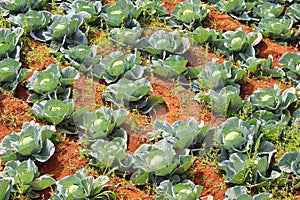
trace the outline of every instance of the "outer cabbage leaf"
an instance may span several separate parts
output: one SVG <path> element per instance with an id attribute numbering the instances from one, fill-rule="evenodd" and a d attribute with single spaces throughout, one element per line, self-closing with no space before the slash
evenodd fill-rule
<path id="1" fill-rule="evenodd" d="M 136 45 L 139 41 L 143 32 L 144 29 L 139 27 L 135 27 L 131 28 L 113 28 L 110 32 L 111 37 L 113 41 L 119 44 L 132 46 Z"/>
<path id="2" fill-rule="evenodd" d="M 169 33 L 163 30 L 159 30 L 152 34 L 151 36 L 142 38 L 137 44 L 136 47 L 137 48 L 141 50 L 145 51 L 153 55 L 161 55 L 166 53 L 179 54 L 183 54 L 189 49 L 190 43 L 188 38 L 178 36 L 178 33 L 175 31 L 171 33 Z"/>
<path id="3" fill-rule="evenodd" d="M 41 0 L 2 0 L 0 3 L 0 11 L 1 11 L 3 16 L 7 16 L 10 14 L 26 13 L 29 9 L 33 9 L 43 5 L 44 3 L 45 5 L 45 1 Z"/>

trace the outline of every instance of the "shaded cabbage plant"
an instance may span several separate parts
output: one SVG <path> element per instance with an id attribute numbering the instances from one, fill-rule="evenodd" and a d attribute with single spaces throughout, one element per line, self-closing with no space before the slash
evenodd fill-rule
<path id="1" fill-rule="evenodd" d="M 172 144 L 167 141 L 165 138 L 154 144 L 143 144 L 133 153 L 134 161 L 133 167 L 135 170 L 134 174 L 131 177 L 132 182 L 136 185 L 144 185 L 148 183 L 159 183 L 167 179 L 175 181 L 180 181 L 180 176 L 194 163 L 194 158 L 190 155 L 190 151 L 187 149 L 175 150 Z"/>
<path id="2" fill-rule="evenodd" d="M 198 200 L 201 193 L 203 189 L 203 186 L 196 185 L 191 181 L 187 179 L 181 182 L 176 184 L 171 184 L 173 183 L 169 180 L 162 181 L 158 187 L 156 189 L 157 194 L 156 200 L 164 200 L 166 199 L 171 200 L 175 200 L 179 199 L 184 200 Z"/>
<path id="3" fill-rule="evenodd" d="M 50 100 L 42 100 L 44 101 L 34 103 L 32 107 L 33 113 L 37 118 L 41 120 L 46 121 L 52 124 L 57 125 L 61 123 L 66 120 L 70 120 L 72 116 L 72 114 L 74 110 L 74 100 L 72 99 L 68 99 L 63 101 L 61 100 L 56 99 L 52 99 Z"/>
<path id="4" fill-rule="evenodd" d="M 79 45 L 69 49 L 65 49 L 61 52 L 63 52 L 64 59 L 68 61 L 71 65 L 81 72 L 88 72 L 92 71 L 94 66 L 99 63 L 102 57 L 99 55 L 97 55 L 97 46 L 95 45 L 91 46 L 85 45 Z"/>
<path id="5" fill-rule="evenodd" d="M 133 47 L 140 41 L 144 29 L 139 27 L 135 27 L 131 28 L 115 28 L 111 29 L 110 34 L 112 40 L 118 44 L 123 44 L 121 45 Z"/>
<path id="6" fill-rule="evenodd" d="M 0 87 L 5 90 L 7 91 L 11 91 L 13 92 L 17 88 L 18 84 L 24 80 L 30 72 L 32 70 L 24 69 L 20 69 L 22 64 L 19 62 L 11 58 L 7 58 L 0 61 Z"/>
<path id="7" fill-rule="evenodd" d="M 0 31 L 0 59 L 8 58 L 12 58 L 18 61 L 19 61 L 20 57 L 20 52 L 21 46 L 19 45 L 18 44 L 19 39 L 22 35 L 24 31 L 23 28 L 22 28 L 19 27 L 12 30 L 7 28 L 1 28 Z"/>
<path id="8" fill-rule="evenodd" d="M 57 64 L 53 64 L 42 71 L 35 71 L 31 77 L 27 80 L 26 85 L 30 92 L 30 96 L 28 97 L 27 102 L 33 103 L 41 101 L 47 99 L 56 99 L 65 100 L 70 98 L 72 94 L 72 89 L 71 85 L 80 76 L 78 71 L 72 67 L 66 67 L 60 71 L 60 66 Z"/>
<path id="9" fill-rule="evenodd" d="M 166 31 L 162 30 L 158 30 L 151 35 L 143 38 L 137 43 L 136 48 L 150 54 L 158 56 L 163 56 L 161 57 L 165 58 L 167 53 L 182 55 L 183 54 L 189 49 L 190 45 L 189 39 L 185 37 L 180 37 L 177 31 L 172 32 L 170 33 Z"/>
<path id="10" fill-rule="evenodd" d="M 152 90 L 152 86 L 148 80 L 144 78 L 141 78 L 136 80 L 132 80 L 125 78 L 121 78 L 117 83 L 111 84 L 106 88 L 106 93 L 104 94 L 105 100 L 111 102 L 119 108 L 136 109 L 143 113 L 149 113 L 155 105 L 164 103 L 164 100 L 160 97 L 149 95 Z"/>
<path id="11" fill-rule="evenodd" d="M 80 143 L 84 145 L 89 145 L 93 143 L 98 139 L 102 138 L 103 139 L 118 137 L 125 138 L 123 139 L 127 140 L 127 135 L 125 130 L 119 127 L 125 120 L 129 113 L 126 109 L 120 109 L 114 110 L 103 106 L 93 112 L 89 112 L 87 107 L 76 111 L 73 115 L 74 122 L 77 128 L 77 133 L 80 139 Z"/>
<path id="12" fill-rule="evenodd" d="M 205 20 L 208 15 L 209 15 L 210 11 L 205 4 L 201 4 L 201 0 L 189 0 L 185 2 L 182 2 L 175 7 L 171 14 L 170 23 L 172 27 L 188 28 L 190 29 L 195 28 L 201 25 L 201 22 Z"/>
<path id="13" fill-rule="evenodd" d="M 242 82 L 244 78 L 245 72 L 244 70 L 240 69 L 232 69 L 232 63 L 228 61 L 226 61 L 221 64 L 214 62 L 208 62 L 206 65 L 199 74 L 197 79 L 193 81 L 193 86 L 195 91 L 199 91 L 204 89 L 208 89 L 219 90 L 223 87 L 227 85 L 235 85 Z"/>
<path id="14" fill-rule="evenodd" d="M 38 123 L 32 122 L 25 122 L 22 126 L 21 132 L 13 132 L 9 135 L 5 136 L 1 144 L 1 162 L 5 162 L 11 160 L 22 160 L 29 159 L 36 160 L 40 162 L 46 162 L 54 153 L 55 149 L 54 145 L 50 139 L 52 138 L 53 134 L 56 130 L 54 126 L 50 126 L 46 125 L 41 127 Z"/>
<path id="15" fill-rule="evenodd" d="M 40 175 L 38 168 L 33 161 L 29 159 L 22 162 L 18 161 L 11 161 L 7 162 L 3 170 L 0 175 L 1 179 L 0 180 L 5 180 L 9 179 L 11 182 L 11 187 L 10 191 L 13 195 L 14 194 L 26 195 L 27 197 L 35 199 L 40 197 L 40 194 L 39 194 L 34 191 L 40 191 L 45 189 L 56 183 L 55 179 L 54 179 L 49 175 L 46 174 L 41 176 Z M 0 197 L 2 194 L 1 192 Z"/>
<path id="16" fill-rule="evenodd" d="M 121 137 L 116 137 L 110 141 L 105 140 L 103 139 L 99 139 L 91 145 L 91 147 L 88 151 L 89 156 L 92 158 L 91 163 L 93 166 L 100 167 L 105 169 L 109 168 L 115 170 L 115 172 L 122 175 L 126 174 L 127 175 L 131 175 L 134 171 L 132 167 L 134 163 L 133 156 L 128 152 L 127 145 L 127 138 L 125 139 Z"/>
<path id="17" fill-rule="evenodd" d="M 93 200 L 98 199 L 118 199 L 114 192 L 107 189 L 105 187 L 109 186 L 109 178 L 104 175 L 98 176 L 96 179 L 92 176 L 88 176 L 88 170 L 85 168 L 83 168 L 77 171 L 76 171 L 74 175 L 64 177 L 64 178 L 56 182 L 56 188 L 55 193 L 51 196 L 50 200 L 54 200 L 77 199 L 89 199 Z"/>
<path id="18" fill-rule="evenodd" d="M 198 144 L 203 141 L 209 128 L 209 125 L 204 125 L 204 124 L 203 120 L 198 126 L 198 121 L 194 118 L 188 118 L 186 122 L 185 122 L 181 120 L 176 121 L 172 124 L 170 124 L 166 121 L 159 120 L 155 120 L 153 124 L 153 129 L 152 131 L 148 133 L 149 140 L 151 141 L 155 141 L 163 138 L 167 140 L 169 143 L 173 144 L 173 148 L 176 149 L 183 149 L 187 148 L 193 150 L 191 151 L 196 150 L 195 145 Z"/>
<path id="19" fill-rule="evenodd" d="M 230 114 L 238 112 L 243 106 L 243 102 L 241 97 L 240 96 L 240 86 L 238 85 L 228 85 L 219 90 L 209 90 L 205 92 L 201 91 L 196 94 L 194 98 L 196 100 L 200 103 L 205 102 L 207 106 L 211 108 L 211 114 L 214 116 L 225 117 L 230 115 Z"/>

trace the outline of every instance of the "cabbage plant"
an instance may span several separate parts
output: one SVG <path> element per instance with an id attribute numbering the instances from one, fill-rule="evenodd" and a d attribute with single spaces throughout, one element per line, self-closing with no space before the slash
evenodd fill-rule
<path id="1" fill-rule="evenodd" d="M 292 28 L 293 22 L 292 20 L 288 18 L 283 18 L 279 19 L 275 18 L 277 19 L 263 19 L 258 23 L 257 30 L 262 33 L 264 37 L 267 37 L 275 40 L 279 42 L 282 42 L 291 40 L 295 39 L 296 33 L 296 29 L 294 28 Z"/>
<path id="2" fill-rule="evenodd" d="M 25 13 L 22 13 L 15 16 L 12 16 L 6 20 L 17 26 L 23 28 L 25 33 L 27 34 L 34 35 L 40 31 L 48 26 L 50 22 L 52 14 L 51 13 L 47 11 L 42 11 L 30 10 Z"/>
<path id="3" fill-rule="evenodd" d="M 137 44 L 136 46 L 137 48 L 153 55 L 165 55 L 166 53 L 179 54 L 179 55 L 183 54 L 189 49 L 190 45 L 189 39 L 185 37 L 180 37 L 176 31 L 170 33 L 166 31 L 162 30 L 158 30 L 151 35 L 147 37 L 142 38 Z"/>
<path id="4" fill-rule="evenodd" d="M 64 178 L 56 182 L 56 188 L 55 193 L 51 196 L 50 200 L 83 199 L 116 199 L 116 194 L 111 191 L 106 189 L 105 187 L 109 186 L 109 178 L 104 175 L 98 176 L 96 179 L 92 176 L 88 176 L 88 170 L 85 168 L 79 169 L 81 170 L 76 171 L 74 175 L 64 177 Z"/>
<path id="5" fill-rule="evenodd" d="M 253 186 L 260 184 L 262 184 L 267 181 L 276 179 L 280 177 L 280 173 L 276 171 L 272 170 L 269 177 L 267 177 L 267 172 L 269 168 L 270 164 L 270 160 L 266 156 L 260 157 L 262 156 L 256 156 L 250 157 L 246 154 L 240 153 L 234 153 L 230 155 L 229 159 L 222 162 L 219 166 L 222 166 L 225 171 L 226 175 L 225 182 L 235 184 L 245 184 L 243 183 L 248 182 L 251 180 L 250 184 Z"/>
<path id="6" fill-rule="evenodd" d="M 0 59 L 8 58 L 12 58 L 18 61 L 19 61 L 20 57 L 20 45 L 18 45 L 19 38 L 21 37 L 24 31 L 23 28 L 22 28 L 19 27 L 12 30 L 11 30 L 7 28 L 1 28 L 0 31 Z"/>
<path id="7" fill-rule="evenodd" d="M 205 20 L 208 15 L 209 15 L 210 11 L 205 4 L 200 5 L 201 1 L 197 0 L 189 0 L 185 2 L 182 2 L 175 7 L 171 14 L 170 23 L 174 26 L 182 26 L 182 28 L 188 28 L 197 27 L 201 25 L 201 22 Z"/>
<path id="8" fill-rule="evenodd" d="M 286 173 L 292 173 L 295 177 L 300 178 L 300 170 L 299 172 L 300 164 L 300 151 L 292 151 L 286 153 L 280 158 L 278 162 L 278 166 L 280 170 Z"/>
<path id="9" fill-rule="evenodd" d="M 124 140 L 126 139 L 119 137 L 117 137 L 109 141 L 103 139 L 99 139 L 91 145 L 91 147 L 88 151 L 88 153 L 92 159 L 91 164 L 98 167 L 107 168 L 112 168 L 118 172 L 116 173 L 119 173 L 129 175 L 133 173 L 132 164 L 133 166 L 133 159 L 132 155 L 127 152 L 127 140 Z"/>
<path id="10" fill-rule="evenodd" d="M 145 17 L 158 16 L 164 16 L 169 14 L 168 10 L 163 6 L 160 0 L 136 0 L 135 2 L 134 0 L 135 7 L 134 18 L 138 19 L 141 15 L 142 14 L 145 19 Z"/>
<path id="11" fill-rule="evenodd" d="M 95 45 L 91 46 L 85 45 L 79 45 L 69 49 L 65 49 L 62 51 L 65 59 L 70 62 L 70 64 L 81 72 L 87 72 L 93 69 L 93 65 L 94 66 L 99 63 L 102 57 L 99 55 L 97 55 L 97 46 Z"/>
<path id="12" fill-rule="evenodd" d="M 110 31 L 111 39 L 118 44 L 121 44 L 127 46 L 132 46 L 134 47 L 139 41 L 142 35 L 144 29 L 139 27 L 134 27 L 132 28 L 114 28 Z"/>
<path id="13" fill-rule="evenodd" d="M 136 66 L 141 64 L 140 53 L 139 51 L 135 51 L 135 53 L 133 54 L 126 55 L 119 51 L 115 51 L 117 52 L 112 52 L 111 54 L 104 58 L 97 64 L 94 67 L 92 73 L 94 76 L 100 79 L 104 79 L 108 84 L 116 82 L 127 72 L 132 69 Z"/>
<path id="14" fill-rule="evenodd" d="M 80 29 L 81 25 L 82 25 L 85 18 L 89 18 L 91 16 L 85 12 L 80 12 L 75 14 L 70 12 L 68 15 L 61 16 L 63 15 L 52 15 L 49 25 L 45 28 L 34 34 L 30 35 L 36 40 L 44 42 L 50 41 L 50 45 L 54 50 L 63 49 L 66 47 L 69 48 L 79 45 L 88 45 L 88 41 L 86 36 Z"/>
<path id="15" fill-rule="evenodd" d="M 22 13 L 26 13 L 28 10 L 37 8 L 45 4 L 45 1 L 41 0 L 2 0 L 0 3 L 0 10 L 3 16 L 7 16 L 10 14 L 17 15 L 15 14 Z"/>
<path id="16" fill-rule="evenodd" d="M 32 107 L 33 113 L 37 118 L 48 122 L 52 124 L 57 125 L 64 121 L 65 120 L 70 119 L 74 110 L 74 100 L 72 99 L 68 99 L 63 101 L 56 99 L 52 99 L 50 100 L 42 100 L 44 101 L 34 103 Z"/>
<path id="17" fill-rule="evenodd" d="M 229 0 L 225 1 L 217 1 L 216 4 L 215 4 L 218 9 L 227 13 L 232 17 L 236 19 L 244 21 L 248 21 L 252 20 L 256 21 L 257 19 L 250 16 L 250 14 L 253 8 L 256 4 L 257 3 L 249 1 L 241 0 Z"/>
<path id="18" fill-rule="evenodd" d="M 89 23 L 92 23 L 97 21 L 95 20 L 99 20 L 100 14 L 102 10 L 102 6 L 101 1 L 97 1 L 93 0 L 88 2 L 83 0 L 73 0 L 75 1 L 66 2 L 62 2 L 60 5 L 66 13 L 75 13 L 84 12 L 88 13 L 91 17 L 85 20 Z"/>
<path id="19" fill-rule="evenodd" d="M 221 33 L 218 32 L 213 29 L 208 28 L 204 28 L 201 26 L 200 26 L 194 30 L 193 33 L 193 40 L 200 44 L 204 44 L 207 43 L 211 45 L 213 48 L 215 41 L 216 41 L 221 37 Z"/>
<path id="20" fill-rule="evenodd" d="M 237 200 L 241 199 L 246 200 L 267 200 L 272 198 L 272 195 L 269 193 L 260 193 L 254 196 L 250 196 L 247 191 L 247 188 L 244 186 L 237 186 L 229 188 L 228 188 L 225 194 L 225 199 L 223 200 Z"/>
<path id="21" fill-rule="evenodd" d="M 240 86 L 238 85 L 228 85 L 224 87 L 219 91 L 211 90 L 207 92 L 201 91 L 195 95 L 194 99 L 198 101 L 200 103 L 204 101 L 207 105 L 209 105 L 211 109 L 212 115 L 217 116 L 224 117 L 228 116 L 232 113 L 236 113 L 238 111 L 243 107 L 243 103 L 241 98 L 240 95 Z"/>
<path id="22" fill-rule="evenodd" d="M 184 200 L 198 200 L 203 188 L 203 186 L 196 185 L 191 181 L 187 179 L 179 183 L 173 185 L 171 181 L 170 180 L 166 180 L 160 183 L 160 184 L 156 189 L 158 195 L 157 195 L 155 199 L 158 200 L 164 200 L 166 199 L 171 200 L 175 200 L 179 199 Z"/>
<path id="23" fill-rule="evenodd" d="M 1 147 L 5 149 L 1 152 L 2 156 L 1 157 L 1 161 L 3 162 L 11 160 L 17 160 L 15 159 L 22 160 L 29 159 L 36 160 L 40 162 L 46 162 L 54 153 L 55 149 L 54 145 L 51 140 L 50 140 L 53 134 L 56 130 L 54 126 L 50 126 L 46 125 L 41 127 L 38 123 L 32 122 L 25 122 L 22 126 L 21 132 L 13 132 L 9 135 L 5 136 L 1 143 Z"/>
<path id="24" fill-rule="evenodd" d="M 278 61 L 279 64 L 283 66 L 283 68 L 282 68 L 284 71 L 286 76 L 291 80 L 294 85 L 298 85 L 299 81 L 298 80 L 300 77 L 300 54 L 290 53 L 292 52 L 285 52 Z"/>
<path id="25" fill-rule="evenodd" d="M 193 145 L 200 144 L 198 143 L 203 142 L 203 141 L 209 128 L 209 125 L 204 125 L 204 124 L 203 120 L 198 126 L 198 121 L 194 118 L 188 118 L 186 122 L 185 122 L 181 120 L 176 121 L 172 124 L 170 124 L 166 121 L 159 120 L 155 120 L 153 124 L 153 131 L 148 133 L 149 140 L 151 141 L 164 138 L 170 143 L 173 144 L 173 148 L 176 149 L 180 149 L 189 148 L 193 149 Z"/>
<path id="26" fill-rule="evenodd" d="M 38 168 L 33 161 L 29 159 L 22 162 L 18 161 L 11 161 L 7 162 L 0 176 L 4 179 L 1 180 L 7 180 L 7 179 L 11 180 L 12 187 L 11 188 L 11 193 L 26 195 L 31 198 L 38 198 L 41 196 L 38 194 L 34 192 L 36 191 L 40 191 L 45 189 L 56 183 L 55 179 L 54 179 L 49 175 L 44 174 L 46 175 L 39 176 L 40 174 L 38 170 Z M 4 194 L 2 193 L 1 192 L 0 196 Z"/>
<path id="27" fill-rule="evenodd" d="M 24 80 L 30 72 L 30 70 L 26 69 L 20 69 L 21 65 L 21 63 L 11 58 L 7 58 L 0 61 L 0 87 L 5 90 L 8 91 L 13 91 L 17 88 L 18 84 Z"/>
<path id="28" fill-rule="evenodd" d="M 270 2 L 266 2 L 253 8 L 253 13 L 254 17 L 262 19 L 267 19 L 278 18 L 284 10 L 284 6 L 279 4 L 275 4 Z"/>
<path id="29" fill-rule="evenodd" d="M 28 97 L 27 102 L 33 103 L 41 101 L 47 99 L 60 99 L 62 100 L 69 99 L 71 95 L 71 85 L 75 80 L 79 78 L 79 72 L 72 67 L 66 67 L 60 71 L 60 66 L 57 64 L 52 64 L 43 71 L 35 71 L 31 77 L 27 80 L 26 85 L 30 92 L 30 96 Z"/>
<path id="30" fill-rule="evenodd" d="M 186 72 L 187 68 L 186 66 L 188 62 L 184 57 L 177 55 L 170 55 L 170 56 L 163 60 L 164 59 L 158 59 L 156 60 L 152 59 L 151 62 L 150 66 L 151 66 L 153 73 L 154 73 L 165 78 L 168 78 L 177 77 L 177 76 Z"/>
<path id="31" fill-rule="evenodd" d="M 225 39 L 224 44 L 228 56 L 238 60 L 240 59 L 244 61 L 248 58 L 251 57 L 255 57 L 256 53 L 255 49 L 253 48 L 258 44 L 259 44 L 262 39 L 262 35 L 261 33 L 251 32 L 247 34 L 241 29 L 243 28 L 239 28 L 235 31 L 228 31 L 222 34 L 222 37 Z"/>
<path id="32" fill-rule="evenodd" d="M 273 86 L 275 87 L 268 87 L 268 88 L 264 90 L 260 89 L 260 88 L 253 92 L 253 94 L 249 97 L 248 101 L 253 105 L 255 106 L 256 110 L 256 116 L 260 116 L 263 118 L 264 113 L 265 111 L 273 113 L 276 116 L 281 116 L 283 111 L 287 111 L 287 109 L 292 103 L 297 101 L 296 92 L 295 88 L 289 88 L 282 92 L 281 92 L 280 88 L 276 85 Z"/>
<path id="33" fill-rule="evenodd" d="M 77 128 L 77 133 L 79 134 L 80 142 L 86 145 L 95 142 L 98 138 L 117 137 L 115 136 L 121 137 L 127 140 L 126 132 L 119 127 L 125 120 L 129 113 L 126 109 L 120 109 L 114 110 L 103 106 L 93 112 L 88 112 L 84 108 L 75 112 L 73 115 L 74 121 Z"/>
<path id="34" fill-rule="evenodd" d="M 149 182 L 158 183 L 158 185 L 161 181 L 174 178 L 175 180 L 179 178 L 178 175 L 182 174 L 192 165 L 194 161 L 193 157 L 188 153 L 191 152 L 187 149 L 184 149 L 176 151 L 171 143 L 170 143 L 165 139 L 163 139 L 158 142 L 154 144 L 144 144 L 139 147 L 134 153 L 134 162 L 133 167 L 136 171 L 134 173 L 131 177 L 131 179 L 135 185 L 143 185 Z"/>
<path id="35" fill-rule="evenodd" d="M 137 27 L 141 26 L 137 22 L 133 17 L 133 16 L 136 11 L 135 7 L 131 1 L 123 0 L 118 0 L 116 4 L 112 6 L 108 5 L 108 4 L 104 6 L 103 7 L 101 15 L 106 24 L 110 27 L 119 27 L 122 25 L 128 28 Z"/>
<path id="36" fill-rule="evenodd" d="M 144 113 L 149 113 L 155 105 L 164 103 L 163 99 L 159 97 L 148 95 L 152 91 L 152 87 L 148 79 L 142 78 L 136 80 L 132 80 L 125 78 L 121 78 L 117 83 L 111 84 L 106 88 L 106 93 L 104 94 L 105 100 L 111 102 L 120 108 L 138 109 L 140 111 Z"/>
<path id="37" fill-rule="evenodd" d="M 194 89 L 196 90 L 211 89 L 215 90 L 219 90 L 223 87 L 230 84 L 234 85 L 244 80 L 245 71 L 241 69 L 231 69 L 232 65 L 232 63 L 228 61 L 226 61 L 221 64 L 214 62 L 208 62 L 198 76 L 198 79 L 194 81 Z"/>
<path id="38" fill-rule="evenodd" d="M 295 3 L 289 6 L 286 11 L 285 14 L 290 17 L 293 21 L 294 24 L 298 24 L 300 21 L 300 4 L 299 4 L 300 2 L 296 3 Z"/>

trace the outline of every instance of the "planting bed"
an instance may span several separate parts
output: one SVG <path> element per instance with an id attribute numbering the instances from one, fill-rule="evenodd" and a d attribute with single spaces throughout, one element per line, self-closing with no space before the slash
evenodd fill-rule
<path id="1" fill-rule="evenodd" d="M 284 9 L 277 16 L 269 19 L 292 19 L 292 23 L 288 30 L 277 35 L 258 29 L 264 19 L 257 18 L 258 8 L 267 2 L 256 0 L 253 9 L 246 10 L 246 1 L 202 1 L 197 0 L 181 1 L 135 1 L 90 1 L 91 10 L 83 6 L 81 1 L 37 1 L 25 4 L 15 11 L 7 6 L 9 2 L 1 3 L 0 43 L 0 85 L 0 136 L 1 148 L 0 199 L 33 199 L 35 194 L 37 199 L 128 199 L 300 199 L 300 141 L 299 128 L 300 54 L 298 28 L 300 20 L 300 15 L 285 15 L 293 5 L 300 5 L 298 1 L 275 1 Z M 30 15 L 25 21 L 19 20 L 31 8 L 38 11 L 46 10 L 40 18 L 44 26 L 30 26 Z M 8 58 L 20 62 L 20 69 L 16 68 L 14 75 L 7 76 L 8 65 L 1 64 Z M 19 161 L 26 163 L 26 169 L 15 169 Z M 98 186 L 98 196 L 89 190 L 85 197 L 82 188 L 96 191 Z M 36 164 L 39 174 L 28 174 L 34 168 L 32 163 Z M 179 186 L 184 182 L 186 188 L 173 189 L 171 184 Z M 227 2 L 231 2 L 236 8 L 232 10 Z M 55 16 L 61 24 L 55 27 Z M 35 127 L 28 131 L 24 125 Z M 4 30 L 13 32 L 5 36 Z M 82 12 L 76 15 L 81 9 L 92 13 Z M 124 18 L 117 18 L 124 11 Z M 289 36 L 294 28 L 295 36 Z M 9 40 L 19 33 L 19 37 Z M 26 133 L 20 137 L 15 135 Z M 36 179 L 44 175 L 44 179 Z M 73 27 L 67 28 L 70 23 Z"/>

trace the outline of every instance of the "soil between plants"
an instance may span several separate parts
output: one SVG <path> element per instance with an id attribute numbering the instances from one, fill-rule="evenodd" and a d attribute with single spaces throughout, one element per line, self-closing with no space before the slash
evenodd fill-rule
<path id="1" fill-rule="evenodd" d="M 153 87 L 153 94 L 162 97 L 165 101 L 165 105 L 156 107 L 153 112 L 148 115 L 137 116 L 132 112 L 124 127 L 129 134 L 129 152 L 132 153 L 141 145 L 149 142 L 145 135 L 151 128 L 151 122 L 155 119 L 167 120 L 170 124 L 178 120 L 185 120 L 191 116 L 195 117 L 198 121 L 203 120 L 206 124 L 212 120 L 208 109 L 203 106 L 195 104 L 192 100 L 192 95 L 186 90 L 173 90 L 174 84 L 155 79 L 152 83 Z M 20 131 L 21 127 L 23 123 L 34 119 L 30 110 L 30 105 L 26 102 L 27 96 L 25 87 L 22 85 L 18 87 L 15 96 L 11 95 L 0 90 L 0 142 L 7 135 L 14 131 Z M 42 174 L 46 173 L 51 174 L 58 180 L 68 175 L 72 175 L 75 171 L 83 167 L 88 163 L 88 159 L 80 159 L 79 147 L 74 137 L 70 136 L 66 136 L 64 140 L 57 144 L 55 154 L 45 163 L 39 163 L 38 166 Z M 225 185 L 221 174 L 213 167 L 204 167 L 198 160 L 193 164 L 194 176 L 192 179 L 195 183 L 205 186 L 201 196 L 213 195 L 215 199 L 224 199 L 226 188 L 220 187 Z M 26 42 L 29 43 L 30 48 L 22 52 L 22 60 L 24 68 L 31 68 L 34 70 L 43 70 L 48 66 L 57 62 L 50 53 L 46 53 L 49 49 L 44 44 L 27 39 Z M 206 25 L 211 28 L 215 28 L 219 31 L 235 30 L 241 26 L 246 33 L 253 31 L 251 27 L 241 23 L 224 14 L 216 12 L 215 8 L 211 8 L 211 13 L 210 22 Z M 299 53 L 299 49 L 292 46 L 283 46 L 274 42 L 269 39 L 263 39 L 261 43 L 257 46 L 260 51 L 258 57 L 263 58 L 267 58 L 269 54 L 273 56 L 274 61 L 272 66 L 279 66 L 278 59 L 287 51 L 295 53 Z M 153 199 L 153 197 L 140 190 L 120 177 L 115 176 L 113 181 L 114 189 L 122 199 Z M 268 86 L 281 83 L 271 78 L 263 80 L 257 80 L 249 79 L 246 83 L 241 86 L 241 95 L 244 100 L 258 88 L 264 89 Z M 95 102 L 96 106 L 105 105 L 102 96 L 104 83 L 95 81 L 93 85 L 96 91 Z M 189 64 L 191 66 L 199 66 L 203 59 L 202 49 L 194 54 L 186 55 L 191 58 Z M 41 59 L 27 60 L 29 54 L 37 51 L 44 51 L 45 53 Z M 165 6 L 170 13 L 178 3 L 183 1 L 172 2 L 167 0 L 163 0 Z M 223 62 L 226 58 L 217 56 L 209 51 L 207 56 L 218 62 Z M 41 192 L 43 199 L 48 199 L 51 193 L 50 189 Z M 76 104 L 80 107 L 85 105 L 87 100 L 83 98 Z M 287 89 L 287 85 L 281 84 L 281 90 Z M 81 90 L 79 95 L 87 94 L 85 90 Z M 94 104 L 88 105 L 94 108 Z"/>

